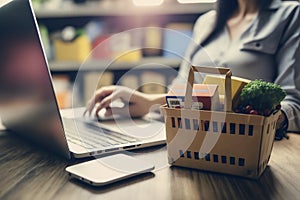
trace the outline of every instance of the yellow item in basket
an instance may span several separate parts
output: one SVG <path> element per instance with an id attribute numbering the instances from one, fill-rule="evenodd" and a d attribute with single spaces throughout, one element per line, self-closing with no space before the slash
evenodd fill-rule
<path id="1" fill-rule="evenodd" d="M 232 98 L 232 102 L 233 110 L 237 106 L 240 94 L 244 86 L 251 82 L 251 80 L 246 79 L 234 76 L 231 76 Z M 225 87 L 224 89 L 225 83 L 225 77 L 223 76 L 214 75 L 208 74 L 210 75 L 206 75 L 205 80 L 204 78 L 203 84 L 217 84 L 219 87 L 220 102 L 223 103 L 224 103 L 224 95 Z"/>
<path id="2" fill-rule="evenodd" d="M 65 41 L 61 39 L 55 39 L 54 41 L 55 55 L 55 59 L 59 61 L 77 61 L 81 62 L 85 60 L 89 55 L 91 51 L 91 45 L 89 39 L 86 35 L 83 34 L 71 41 Z"/>

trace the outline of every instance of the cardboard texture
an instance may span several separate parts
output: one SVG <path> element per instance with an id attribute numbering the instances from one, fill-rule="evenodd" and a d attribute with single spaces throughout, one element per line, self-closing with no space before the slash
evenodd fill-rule
<path id="1" fill-rule="evenodd" d="M 231 112 L 231 73 L 229 69 L 225 68 L 197 67 L 191 66 L 187 88 L 186 96 L 185 107 L 181 109 L 169 108 L 165 105 L 160 108 L 165 117 L 167 140 L 168 158 L 170 165 L 193 168 L 203 170 L 234 175 L 255 179 L 259 178 L 265 169 L 270 158 L 273 145 L 277 119 L 281 113 L 278 112 L 266 117 L 258 115 L 254 115 L 235 113 Z M 206 73 L 214 73 L 225 74 L 225 106 L 223 111 L 191 110 L 191 85 L 193 85 L 194 79 L 193 75 L 195 71 Z"/>

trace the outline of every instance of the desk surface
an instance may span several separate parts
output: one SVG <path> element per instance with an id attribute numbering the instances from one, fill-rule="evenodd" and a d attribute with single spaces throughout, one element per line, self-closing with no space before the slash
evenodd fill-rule
<path id="1" fill-rule="evenodd" d="M 162 166 L 157 171 L 104 187 L 96 187 L 90 186 L 75 180 L 70 180 L 64 169 L 70 162 L 45 152 L 38 148 L 16 138 L 6 133 L 0 134 L 0 199 L 108 199 L 112 200 L 117 199 L 195 199 L 287 199 L 295 200 L 300 198 L 300 169 L 299 165 L 300 161 L 300 135 L 294 134 L 290 134 L 290 139 L 275 142 L 269 165 L 259 180 L 251 180 L 238 177 L 176 167 Z M 160 160 L 166 157 L 166 147 L 158 147 L 153 149 L 147 149 L 144 154 L 135 154 L 149 159 Z"/>

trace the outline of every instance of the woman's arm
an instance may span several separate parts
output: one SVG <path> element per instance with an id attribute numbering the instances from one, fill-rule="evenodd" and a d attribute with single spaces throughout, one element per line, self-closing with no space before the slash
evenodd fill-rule
<path id="1" fill-rule="evenodd" d="M 97 90 L 92 98 L 88 102 L 86 108 L 85 114 L 91 115 L 93 113 L 97 116 L 102 109 L 106 109 L 105 116 L 110 116 L 114 114 L 126 116 L 140 117 L 146 114 L 151 111 L 158 109 L 160 105 L 165 104 L 165 94 L 147 94 L 122 86 L 106 86 L 108 87 L 103 87 Z M 111 103 L 119 99 L 125 105 L 121 107 L 111 107 Z"/>
<path id="2" fill-rule="evenodd" d="M 278 75 L 274 82 L 280 85 L 285 90 L 287 94 L 286 98 L 282 101 L 282 109 L 286 116 L 288 120 L 288 131 L 300 131 L 300 9 L 299 4 L 290 14 L 290 22 L 286 28 L 280 44 L 279 43 L 279 48 L 276 54 L 276 60 L 278 68 Z"/>

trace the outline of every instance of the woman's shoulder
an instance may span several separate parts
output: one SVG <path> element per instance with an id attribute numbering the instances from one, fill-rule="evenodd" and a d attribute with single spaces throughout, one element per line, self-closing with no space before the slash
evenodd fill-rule
<path id="1" fill-rule="evenodd" d="M 286 7 L 299 7 L 300 6 L 300 2 L 298 1 L 294 1 L 288 0 L 290 1 L 283 1 L 281 2 L 281 6 Z"/>
<path id="2" fill-rule="evenodd" d="M 289 25 L 291 25 L 295 23 L 299 25 L 300 15 L 300 2 L 296 1 L 280 1 L 280 3 L 278 6 L 278 7 L 272 15 L 273 22 L 276 21 L 277 21 L 281 24 L 284 22 L 289 23 L 293 23 Z"/>
<path id="3" fill-rule="evenodd" d="M 198 26 L 203 24 L 203 23 L 207 24 L 208 23 L 214 23 L 217 14 L 215 10 L 211 10 L 199 16 L 195 23 L 195 26 Z"/>
<path id="4" fill-rule="evenodd" d="M 196 21 L 194 25 L 193 34 L 193 38 L 196 43 L 198 43 L 209 34 L 212 30 L 214 26 L 214 23 L 216 19 L 216 12 L 215 10 L 211 10 L 201 15 Z"/>
<path id="5" fill-rule="evenodd" d="M 299 10 L 300 8 L 300 2 L 298 1 L 282 1 L 279 7 L 278 12 L 284 12 L 288 13 L 295 12 L 295 10 Z"/>

